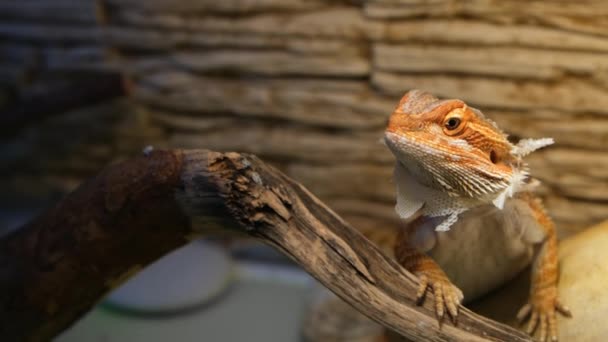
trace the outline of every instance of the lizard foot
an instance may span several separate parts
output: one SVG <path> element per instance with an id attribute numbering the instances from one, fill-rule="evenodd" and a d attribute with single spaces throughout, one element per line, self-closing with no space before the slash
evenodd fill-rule
<path id="1" fill-rule="evenodd" d="M 558 340 L 557 335 L 557 329 L 556 314 L 558 311 L 563 315 L 567 317 L 572 317 L 570 310 L 557 299 L 557 291 L 556 286 L 540 291 L 532 295 L 528 303 L 521 308 L 517 314 L 517 318 L 522 324 L 528 317 L 528 326 L 526 330 L 531 336 L 539 325 L 539 341 L 544 342 L 548 340 L 554 342 Z"/>
<path id="2" fill-rule="evenodd" d="M 464 297 L 462 291 L 452 283 L 443 272 L 439 273 L 435 272 L 417 272 L 416 274 L 419 279 L 419 285 L 417 293 L 417 304 L 420 305 L 423 303 L 428 289 L 432 289 L 435 300 L 435 311 L 440 323 L 444 316 L 446 309 L 453 321 L 455 322 L 458 312 L 458 306 Z"/>

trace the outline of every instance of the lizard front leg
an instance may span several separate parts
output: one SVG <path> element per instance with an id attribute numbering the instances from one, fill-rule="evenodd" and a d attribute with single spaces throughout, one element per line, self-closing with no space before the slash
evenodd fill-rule
<path id="1" fill-rule="evenodd" d="M 400 264 L 419 278 L 419 287 L 416 295 L 419 306 L 423 302 L 426 294 L 429 289 L 433 291 L 435 302 L 435 310 L 439 321 L 441 321 L 447 308 L 448 313 L 454 321 L 458 313 L 458 306 L 461 302 L 463 298 L 462 291 L 455 286 L 449 279 L 445 273 L 435 261 L 412 244 L 411 237 L 413 231 L 425 220 L 421 217 L 411 223 L 407 228 L 402 230 L 397 237 L 394 251 L 396 259 Z"/>
<path id="2" fill-rule="evenodd" d="M 536 256 L 532 266 L 532 272 L 530 293 L 530 297 L 528 303 L 524 305 L 517 315 L 517 318 L 522 321 L 529 317 L 527 332 L 532 335 L 538 326 L 539 328 L 539 337 L 540 341 L 545 341 L 549 336 L 552 341 L 557 341 L 557 331 L 556 314 L 558 311 L 569 317 L 571 316 L 569 309 L 562 304 L 558 299 L 557 287 L 558 275 L 557 238 L 554 225 L 552 221 L 548 216 L 539 200 L 530 194 L 524 194 L 522 197 L 528 202 L 536 220 L 545 232 L 546 237 L 537 250 Z"/>

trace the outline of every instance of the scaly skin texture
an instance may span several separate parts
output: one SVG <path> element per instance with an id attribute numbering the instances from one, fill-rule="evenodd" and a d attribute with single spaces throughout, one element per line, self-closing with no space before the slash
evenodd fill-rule
<path id="1" fill-rule="evenodd" d="M 457 316 L 458 310 L 458 305 L 464 297 L 459 288 L 453 285 L 446 274 L 434 260 L 422 252 L 410 242 L 412 233 L 425 218 L 419 217 L 398 234 L 394 251 L 395 257 L 398 262 L 409 271 L 418 276 L 420 282 L 417 295 L 420 304 L 423 301 L 428 288 L 431 288 L 435 296 L 435 307 L 437 316 L 440 320 L 444 316 L 445 308 L 453 319 Z"/>
<path id="2" fill-rule="evenodd" d="M 539 250 L 533 264 L 532 273 L 530 296 L 528 303 L 518 313 L 518 318 L 521 322 L 529 316 L 529 322 L 527 330 L 529 334 L 533 333 L 537 325 L 539 325 L 539 339 L 544 342 L 548 336 L 553 341 L 557 340 L 556 310 L 567 316 L 571 316 L 570 310 L 559 301 L 557 292 L 558 272 L 558 244 L 554 224 L 546 212 L 539 198 L 530 193 L 526 193 L 521 197 L 526 200 L 531 208 L 536 220 L 544 230 L 546 234 L 546 240 L 539 246 Z"/>
<path id="3" fill-rule="evenodd" d="M 568 309 L 559 302 L 557 291 L 558 272 L 557 241 L 554 224 L 546 213 L 540 200 L 531 191 L 533 182 L 527 175 L 526 166 L 521 157 L 530 152 L 516 152 L 525 150 L 525 146 L 512 145 L 505 134 L 479 111 L 458 100 L 440 100 L 427 93 L 415 90 L 406 93 L 391 116 L 386 131 L 387 144 L 396 157 L 398 165 L 406 169 L 408 174 L 425 187 L 446 194 L 446 198 L 461 200 L 467 203 L 467 208 L 476 208 L 486 206 L 496 212 L 494 205 L 502 210 L 504 202 L 492 202 L 501 194 L 508 194 L 506 201 L 514 201 L 527 208 L 505 212 L 504 216 L 516 214 L 526 216 L 514 219 L 507 217 L 495 222 L 522 222 L 522 232 L 539 228 L 545 238 L 527 242 L 534 251 L 530 297 L 528 303 L 520 310 L 518 317 L 521 321 L 528 319 L 528 331 L 531 335 L 536 331 L 539 339 L 557 341 L 556 311 L 570 316 Z M 458 306 L 463 298 L 463 294 L 436 262 L 421 250 L 414 236 L 424 226 L 435 222 L 432 218 L 423 215 L 410 222 L 397 238 L 394 250 L 396 259 L 407 269 L 420 278 L 418 297 L 421 303 L 429 289 L 433 292 L 438 319 L 442 319 L 446 311 L 454 320 L 458 313 Z M 457 223 L 461 226 L 466 225 L 467 221 Z M 471 214 L 464 219 L 471 220 Z"/>

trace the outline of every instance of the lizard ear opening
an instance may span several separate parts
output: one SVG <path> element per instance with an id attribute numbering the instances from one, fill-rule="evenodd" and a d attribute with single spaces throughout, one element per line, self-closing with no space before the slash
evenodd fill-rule
<path id="1" fill-rule="evenodd" d="M 490 159 L 493 164 L 497 164 L 500 161 L 497 154 L 495 150 L 491 150 L 490 153 Z"/>

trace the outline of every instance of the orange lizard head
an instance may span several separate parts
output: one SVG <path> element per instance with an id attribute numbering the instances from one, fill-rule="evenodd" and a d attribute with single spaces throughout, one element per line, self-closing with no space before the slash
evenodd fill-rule
<path id="1" fill-rule="evenodd" d="M 427 186 L 447 192 L 453 196 L 460 196 L 477 198 L 498 193 L 508 187 L 511 182 L 515 168 L 519 169 L 521 159 L 513 154 L 514 145 L 509 142 L 506 135 L 492 121 L 488 119 L 478 110 L 468 106 L 462 100 L 440 100 L 428 93 L 416 89 L 405 94 L 390 117 L 385 133 L 385 140 L 387 145 L 399 161 L 418 181 Z"/>

